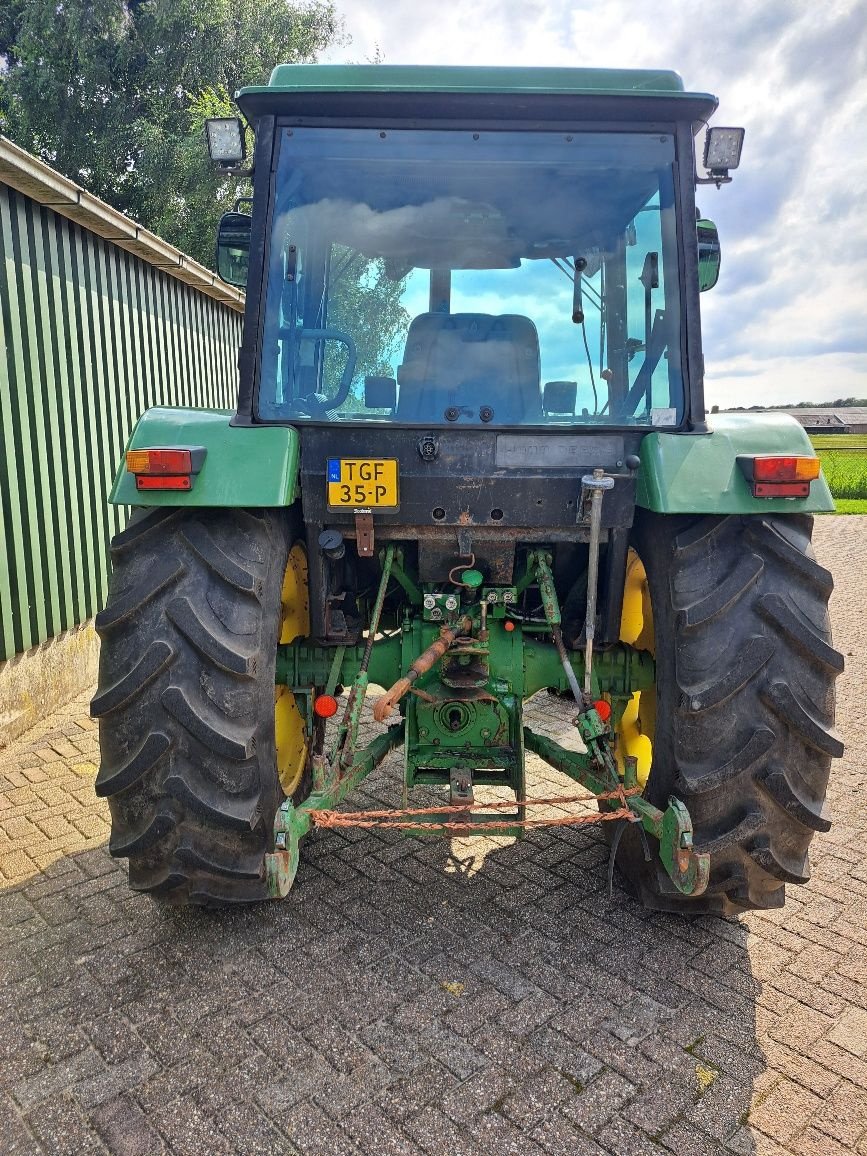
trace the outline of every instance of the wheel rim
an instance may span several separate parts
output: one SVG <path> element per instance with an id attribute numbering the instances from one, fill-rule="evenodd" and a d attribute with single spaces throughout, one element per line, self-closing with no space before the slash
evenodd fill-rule
<path id="1" fill-rule="evenodd" d="M 644 789 L 650 773 L 656 714 L 656 689 L 655 687 L 633 693 L 615 729 L 617 762 L 622 771 L 625 757 L 632 756 L 637 759 L 638 782 Z M 620 641 L 653 655 L 655 651 L 654 625 L 648 584 L 644 566 L 636 552 L 630 547 L 628 555 L 620 635 Z"/>
<path id="2" fill-rule="evenodd" d="M 275 689 L 275 746 L 277 770 L 282 790 L 287 797 L 291 797 L 301 785 L 308 757 L 308 744 L 305 722 L 292 692 L 287 686 L 277 685 Z M 303 546 L 297 542 L 290 551 L 281 589 L 281 625 L 279 639 L 280 644 L 286 644 L 309 634 L 309 610 L 306 554 Z"/>

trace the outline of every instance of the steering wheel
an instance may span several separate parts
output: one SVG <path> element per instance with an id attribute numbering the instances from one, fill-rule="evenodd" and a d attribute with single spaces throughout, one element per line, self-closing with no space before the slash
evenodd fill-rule
<path id="1" fill-rule="evenodd" d="M 344 345 L 347 351 L 347 358 L 336 395 L 328 400 L 321 393 L 295 399 L 295 406 L 308 412 L 310 416 L 324 415 L 340 406 L 348 396 L 357 363 L 357 349 L 353 337 L 347 333 L 333 328 L 303 329 L 294 330 L 289 327 L 281 327 L 279 337 L 293 337 L 297 341 L 321 341 L 334 340 Z"/>

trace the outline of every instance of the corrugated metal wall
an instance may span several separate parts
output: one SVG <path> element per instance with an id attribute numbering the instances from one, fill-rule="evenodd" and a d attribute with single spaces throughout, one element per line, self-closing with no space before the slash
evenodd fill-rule
<path id="1" fill-rule="evenodd" d="M 106 496 L 132 426 L 146 408 L 159 404 L 231 408 L 234 402 L 237 352 L 240 340 L 241 314 L 0 182 L 0 660 L 8 658 L 94 615 L 107 591 L 109 538 L 121 527 L 127 512 L 107 505 Z"/>

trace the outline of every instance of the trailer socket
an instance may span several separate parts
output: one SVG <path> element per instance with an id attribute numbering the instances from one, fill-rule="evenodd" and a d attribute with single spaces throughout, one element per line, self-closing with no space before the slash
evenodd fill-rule
<path id="1" fill-rule="evenodd" d="M 424 435 L 417 443 L 418 452 L 423 461 L 430 462 L 434 461 L 438 457 L 439 451 L 439 443 L 437 438 L 433 435 Z"/>
<path id="2" fill-rule="evenodd" d="M 344 557 L 346 552 L 345 542 L 342 534 L 337 529 L 327 529 L 320 533 L 318 540 L 319 547 L 323 554 L 331 561 L 338 561 Z"/>

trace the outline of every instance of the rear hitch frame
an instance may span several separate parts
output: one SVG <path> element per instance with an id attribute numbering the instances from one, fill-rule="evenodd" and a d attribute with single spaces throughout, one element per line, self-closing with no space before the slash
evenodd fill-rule
<path id="1" fill-rule="evenodd" d="M 618 770 L 611 731 L 599 714 L 592 693 L 592 628 L 586 632 L 585 687 L 580 687 L 561 636 L 561 613 L 548 554 L 542 549 L 529 553 L 527 582 L 536 580 L 555 647 L 579 711 L 573 720 L 585 751 L 568 750 L 552 740 L 518 724 L 515 744 L 522 766 L 524 747 L 595 795 L 601 809 L 597 819 L 563 817 L 562 822 L 622 819 L 658 840 L 660 862 L 675 888 L 684 895 L 699 896 L 708 886 L 711 855 L 694 849 L 692 821 L 685 803 L 671 796 L 664 811 L 640 795 L 635 760 L 626 757 L 622 775 Z M 333 811 L 393 749 L 405 743 L 407 733 L 405 721 L 378 735 L 363 750 L 356 750 L 361 714 L 369 683 L 369 666 L 389 580 L 402 566 L 393 543 L 384 552 L 381 580 L 371 616 L 367 643 L 350 691 L 333 752 L 312 757 L 313 792 L 297 807 L 289 798 L 278 809 L 274 823 L 274 850 L 264 857 L 269 896 L 280 898 L 287 896 L 298 872 L 300 843 L 314 825 L 335 825 Z M 401 811 L 358 813 L 341 825 L 374 826 L 391 824 L 417 836 L 459 829 L 479 834 L 510 834 L 521 838 L 525 828 L 540 822 L 526 819 L 523 791 L 518 792 L 516 812 L 506 815 L 472 814 L 472 775 L 460 759 L 452 775 L 449 806 L 407 813 L 413 821 L 400 823 Z M 458 637 L 476 627 L 475 615 L 464 615 L 451 625 L 440 628 L 440 637 L 412 663 L 408 671 L 377 704 L 374 716 L 382 723 L 417 678 L 443 658 Z M 591 493 L 591 517 L 598 521 L 605 479 L 598 473 L 585 480 Z M 336 684 L 343 655 L 333 659 L 327 684 Z M 592 601 L 588 607 L 588 627 L 593 613 Z"/>

